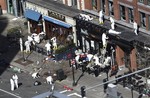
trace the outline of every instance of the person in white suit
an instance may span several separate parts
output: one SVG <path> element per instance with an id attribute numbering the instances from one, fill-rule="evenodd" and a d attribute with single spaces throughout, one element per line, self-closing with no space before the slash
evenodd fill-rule
<path id="1" fill-rule="evenodd" d="M 48 84 L 52 84 L 53 80 L 52 76 L 48 76 L 46 79 L 46 80 Z"/>
<path id="2" fill-rule="evenodd" d="M 51 43 L 50 45 L 49 40 L 45 45 L 47 51 L 47 55 L 49 55 L 51 51 Z"/>
<path id="3" fill-rule="evenodd" d="M 34 72 L 32 75 L 32 78 L 35 79 L 40 77 L 40 76 L 38 72 Z"/>
<path id="4" fill-rule="evenodd" d="M 15 87 L 18 88 L 18 76 L 16 74 L 12 76 L 12 78 L 14 82 Z"/>
<path id="5" fill-rule="evenodd" d="M 99 23 L 102 24 L 103 24 L 103 18 L 104 16 L 103 11 L 102 9 L 99 13 Z"/>
<path id="6" fill-rule="evenodd" d="M 110 16 L 111 28 L 112 29 L 114 30 L 115 28 L 115 23 L 113 18 L 111 17 Z"/>
<path id="7" fill-rule="evenodd" d="M 52 37 L 54 38 L 51 38 L 54 49 L 57 49 L 57 41 L 56 37 Z"/>
<path id="8" fill-rule="evenodd" d="M 26 50 L 25 49 L 26 53 L 30 52 L 30 48 L 31 44 L 30 41 L 26 40 L 28 41 L 25 42 Z"/>
<path id="9" fill-rule="evenodd" d="M 133 25 L 134 31 L 135 34 L 138 35 L 137 31 L 138 27 L 137 23 L 134 21 Z"/>
<path id="10" fill-rule="evenodd" d="M 106 48 L 108 36 L 107 38 L 106 33 L 103 33 L 102 36 L 102 40 L 103 48 Z"/>
<path id="11" fill-rule="evenodd" d="M 23 52 L 23 42 L 22 38 L 19 39 L 20 45 L 20 51 Z"/>
<path id="12" fill-rule="evenodd" d="M 85 14 L 80 14 L 80 16 L 84 19 L 82 20 L 91 21 L 94 19 L 90 16 Z"/>
<path id="13" fill-rule="evenodd" d="M 11 91 L 14 91 L 14 87 L 15 87 L 13 79 L 10 79 L 10 81 Z"/>

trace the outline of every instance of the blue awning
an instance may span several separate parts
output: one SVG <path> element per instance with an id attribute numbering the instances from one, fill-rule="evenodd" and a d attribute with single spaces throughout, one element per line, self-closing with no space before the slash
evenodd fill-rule
<path id="1" fill-rule="evenodd" d="M 41 15 L 41 14 L 35 11 L 28 9 L 27 8 L 24 14 L 25 17 L 35 21 L 38 21 Z"/>
<path id="2" fill-rule="evenodd" d="M 68 28 L 72 27 L 73 26 L 69 24 L 59 20 L 55 19 L 51 17 L 45 16 L 43 16 L 44 19 L 55 24 Z"/>

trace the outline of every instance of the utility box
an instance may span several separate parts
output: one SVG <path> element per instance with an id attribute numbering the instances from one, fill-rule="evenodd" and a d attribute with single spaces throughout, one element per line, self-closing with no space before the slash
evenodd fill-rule
<path id="1" fill-rule="evenodd" d="M 116 85 L 112 84 L 108 84 L 107 93 L 107 95 L 111 97 L 112 98 L 118 98 L 117 95 L 117 90 Z"/>
<path id="2" fill-rule="evenodd" d="M 111 83 L 112 84 L 108 84 L 107 93 L 106 91 L 108 97 L 109 96 L 111 98 L 122 98 L 121 94 L 118 92 L 117 93 L 117 89 L 116 85 L 115 85 Z"/>

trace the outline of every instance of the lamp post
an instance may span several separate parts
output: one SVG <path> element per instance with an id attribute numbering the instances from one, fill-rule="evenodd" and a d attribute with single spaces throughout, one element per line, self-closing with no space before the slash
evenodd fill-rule
<path id="1" fill-rule="evenodd" d="M 134 98 L 133 95 L 133 85 L 131 85 L 131 93 L 132 97 L 130 98 Z"/>
<path id="2" fill-rule="evenodd" d="M 75 61 L 74 60 L 70 60 L 70 62 L 72 69 L 73 81 L 72 85 L 75 86 L 78 84 L 75 82 L 75 80 L 74 70 L 75 66 Z"/>
<path id="3" fill-rule="evenodd" d="M 74 73 L 74 65 L 72 65 L 72 69 L 73 79 L 73 84 L 71 85 L 76 86 L 75 78 Z"/>
<path id="4" fill-rule="evenodd" d="M 24 43 L 22 36 L 19 41 L 20 41 L 20 50 L 22 53 L 23 58 L 23 62 L 27 62 L 26 61 L 24 54 L 24 47 L 23 43 Z M 20 32 L 21 34 L 21 29 Z"/>

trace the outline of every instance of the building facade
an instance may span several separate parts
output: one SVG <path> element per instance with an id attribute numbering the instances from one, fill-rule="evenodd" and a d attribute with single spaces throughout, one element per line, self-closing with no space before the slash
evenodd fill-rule
<path id="1" fill-rule="evenodd" d="M 7 5 L 7 13 L 11 14 L 17 17 L 23 16 L 23 15 L 25 8 L 25 0 L 5 0 L 5 1 Z"/>
<path id="2" fill-rule="evenodd" d="M 7 11 L 7 5 L 6 0 L 0 0 L 0 6 L 1 14 L 8 12 Z"/>
<path id="3" fill-rule="evenodd" d="M 124 65 L 132 70 L 132 71 L 142 67 L 146 67 L 144 59 L 148 60 L 147 56 L 149 56 L 149 52 L 150 46 L 149 42 L 150 32 L 149 28 L 150 26 L 150 14 L 149 1 L 147 0 L 90 0 L 62 0 L 61 2 L 53 1 L 47 1 L 45 0 L 41 1 L 31 0 L 33 1 L 27 0 L 26 3 L 26 7 L 25 16 L 28 20 L 28 27 L 29 33 L 39 33 L 42 31 L 46 32 L 47 38 L 49 39 L 55 36 L 61 41 L 67 38 L 70 33 L 74 36 L 74 42 L 77 46 L 81 48 L 83 52 L 100 53 L 102 49 L 102 34 L 107 32 L 109 38 L 108 42 L 108 46 L 107 50 L 109 51 L 106 55 L 113 55 L 115 59 L 114 60 L 115 64 L 119 66 Z M 118 35 L 108 33 L 111 28 L 110 17 L 112 17 L 115 21 L 115 31 L 122 33 Z M 99 12 L 101 9 L 104 13 L 104 24 L 99 24 L 98 17 L 99 19 Z M 93 18 L 93 21 L 88 21 L 81 18 L 80 15 L 81 13 L 89 16 Z M 138 35 L 135 35 L 133 27 L 135 21 L 138 25 Z M 114 52 L 110 49 L 115 49 L 115 52 Z"/>
<path id="4" fill-rule="evenodd" d="M 51 1 L 41 1 L 31 0 L 33 1 L 27 0 L 26 3 L 25 17 L 28 19 L 28 32 L 31 33 L 37 33 L 37 34 L 43 31 L 44 32 L 46 33 L 46 38 L 48 39 L 52 39 L 50 38 L 56 37 L 59 42 L 62 43 L 67 43 L 67 39 L 69 35 L 73 36 L 73 42 L 76 43 L 76 30 L 75 26 L 76 24 L 74 19 L 72 18 L 77 15 L 78 15 L 80 11 L 78 10 L 62 4 L 62 3 Z M 59 9 L 62 7 L 64 9 Z M 58 6 L 55 6 L 56 5 Z"/>
<path id="5" fill-rule="evenodd" d="M 124 65 L 128 66 L 132 69 L 130 70 L 135 70 L 141 67 L 141 66 L 145 66 L 146 68 L 146 65 L 140 62 L 145 62 L 140 59 L 146 59 L 146 56 L 140 57 L 136 54 L 138 54 L 142 55 L 144 50 L 149 48 L 148 37 L 149 39 L 150 29 L 150 5 L 150 1 L 148 0 L 77 0 L 77 9 L 85 11 L 89 16 L 96 17 L 94 16 L 99 17 L 98 14 L 100 10 L 103 10 L 104 14 L 104 19 L 109 21 L 109 17 L 113 17 L 115 21 L 117 28 L 115 29 L 118 31 L 123 31 L 124 34 L 119 35 L 120 38 L 114 37 L 110 34 L 109 37 L 112 38 L 110 42 L 111 43 L 115 43 L 116 47 L 115 50 L 116 50 L 115 54 L 116 60 L 118 65 Z M 97 29 L 89 30 L 81 29 L 84 28 L 79 26 L 88 26 L 89 24 L 89 27 L 93 26 L 93 23 L 87 23 L 87 21 L 85 21 L 78 19 L 78 22 L 81 24 L 77 27 L 77 31 L 79 36 L 78 41 L 81 44 L 78 46 L 83 47 L 83 51 L 87 48 L 94 47 L 94 49 L 97 49 L 97 47 L 101 41 L 101 39 L 97 43 L 96 38 L 98 34 L 100 39 L 101 37 L 102 33 L 106 30 L 107 32 L 110 28 L 109 29 L 110 23 L 106 28 L 108 29 L 103 30 L 95 31 Z M 138 25 L 139 36 L 135 36 L 133 31 L 133 22 L 136 22 Z M 95 37 L 93 36 L 95 40 L 94 42 L 93 40 L 87 41 L 90 39 L 86 37 L 92 34 L 90 33 L 95 33 Z M 105 27 L 104 25 L 100 26 L 96 23 L 97 28 L 101 28 Z M 69 3 L 65 2 L 63 3 L 69 5 L 67 4 Z M 125 28 L 121 28 L 122 25 Z M 81 38 L 80 35 L 84 35 Z M 125 37 L 122 39 L 121 41 L 121 37 Z M 148 53 L 146 53 L 147 55 L 148 57 Z M 94 43 L 94 45 L 91 44 Z M 121 29 L 119 30 L 116 29 Z M 142 52 L 141 50 L 142 47 Z"/>

